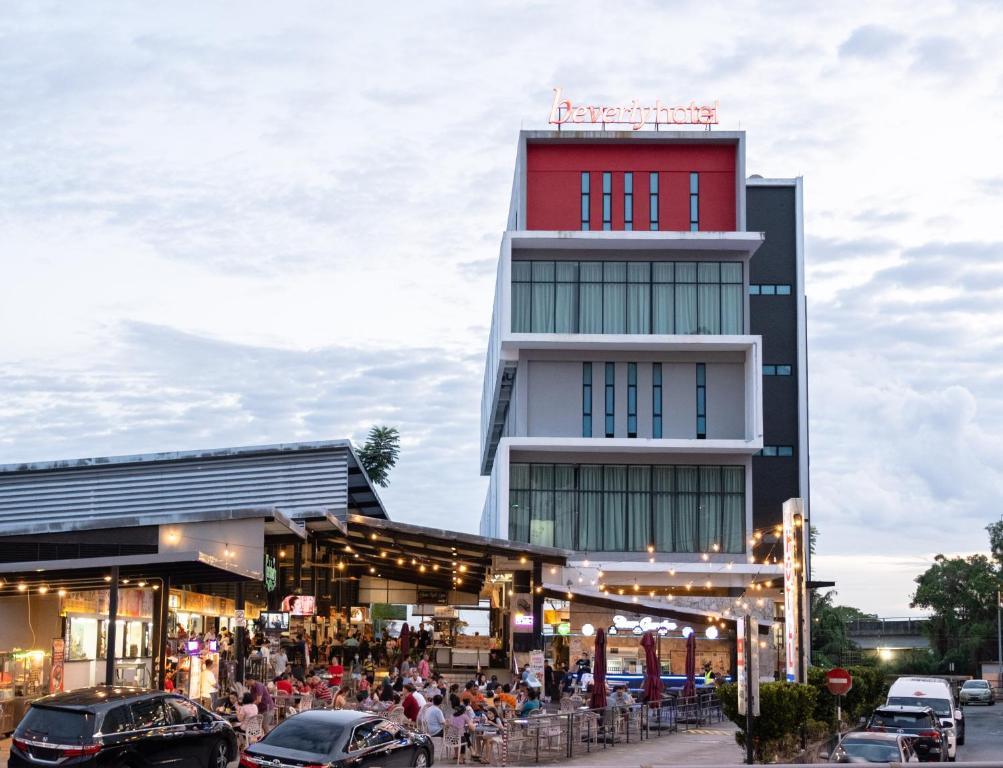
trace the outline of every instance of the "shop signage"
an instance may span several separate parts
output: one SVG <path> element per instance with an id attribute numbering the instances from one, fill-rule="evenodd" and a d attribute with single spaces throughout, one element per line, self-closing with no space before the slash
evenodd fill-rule
<path id="1" fill-rule="evenodd" d="M 275 557 L 265 554 L 264 559 L 264 564 L 263 568 L 265 589 L 269 592 L 273 592 L 277 586 L 277 567 Z"/>
<path id="2" fill-rule="evenodd" d="M 513 631 L 517 633 L 527 633 L 532 632 L 534 628 L 533 605 L 532 596 L 527 593 L 518 593 L 514 595 L 512 602 L 512 617 Z"/>
<path id="3" fill-rule="evenodd" d="M 699 105 L 694 101 L 681 105 L 664 104 L 659 100 L 646 105 L 635 99 L 625 105 L 616 106 L 573 104 L 571 100 L 562 98 L 561 88 L 554 88 L 554 97 L 548 123 L 559 126 L 569 124 L 594 124 L 629 125 L 635 132 L 647 125 L 696 125 L 711 126 L 719 123 L 718 114 L 719 103 Z"/>
<path id="4" fill-rule="evenodd" d="M 350 624 L 364 624 L 368 622 L 369 616 L 369 611 L 367 607 L 361 606 L 353 606 L 350 610 Z"/>
<path id="5" fill-rule="evenodd" d="M 800 607 L 801 581 L 805 578 L 803 555 L 799 550 L 797 539 L 798 535 L 797 526 L 803 520 L 801 499 L 790 499 L 783 503 L 783 555 L 785 626 L 785 661 L 786 679 L 790 682 L 798 682 L 802 679 L 799 644 L 801 642 Z"/>
<path id="6" fill-rule="evenodd" d="M 563 622 L 557 625 L 557 634 L 562 636 L 566 636 L 570 634 L 570 623 L 567 622 Z"/>
<path id="7" fill-rule="evenodd" d="M 237 609 L 234 611 L 235 625 L 238 627 L 246 627 L 246 620 L 245 611 L 241 609 Z"/>
<path id="8" fill-rule="evenodd" d="M 65 642 L 63 638 L 54 638 L 52 642 L 51 665 L 50 670 L 49 693 L 52 694 L 62 691 L 64 687 Z"/>
<path id="9" fill-rule="evenodd" d="M 545 675 L 545 657 L 543 651 L 534 650 L 530 652 L 529 665 L 537 680 L 543 682 Z"/>
<path id="10" fill-rule="evenodd" d="M 649 616 L 643 617 L 638 620 L 631 620 L 621 615 L 614 615 L 613 623 L 608 630 L 608 635 L 617 635 L 630 632 L 635 635 L 641 635 L 650 630 L 664 637 L 677 628 L 676 623 L 666 620 L 657 620 Z"/>
<path id="11" fill-rule="evenodd" d="M 417 590 L 417 603 L 425 605 L 444 605 L 448 604 L 448 593 L 443 590 Z"/>

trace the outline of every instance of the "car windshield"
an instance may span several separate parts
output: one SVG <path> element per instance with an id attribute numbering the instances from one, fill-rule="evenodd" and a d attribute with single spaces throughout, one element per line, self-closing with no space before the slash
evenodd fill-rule
<path id="1" fill-rule="evenodd" d="M 946 699 L 941 699 L 921 697 L 889 697 L 888 704 L 909 706 L 930 707 L 941 717 L 952 718 L 953 714 L 951 710 L 950 702 Z"/>
<path id="2" fill-rule="evenodd" d="M 31 706 L 17 729 L 25 737 L 44 737 L 50 742 L 64 744 L 77 744 L 92 736 L 95 719 L 94 713 L 77 710 L 59 709 L 37 706 Z"/>
<path id="3" fill-rule="evenodd" d="M 261 743 L 271 746 L 323 755 L 330 755 L 336 742 L 343 737 L 345 731 L 342 726 L 319 723 L 314 718 L 292 717 L 285 720 L 265 736 Z"/>
<path id="4" fill-rule="evenodd" d="M 903 712 L 875 711 L 872 718 L 871 723 L 871 727 L 904 728 L 917 728 L 930 726 L 930 718 L 929 714 L 921 712 Z"/>
<path id="5" fill-rule="evenodd" d="M 968 689 L 978 688 L 979 689 L 985 689 L 989 687 L 988 682 L 983 680 L 969 680 L 964 683 L 963 688 Z"/>
<path id="6" fill-rule="evenodd" d="M 869 762 L 898 762 L 900 758 L 899 750 L 896 743 L 880 743 L 861 741 L 844 741 L 841 745 L 841 751 L 848 757 Z"/>

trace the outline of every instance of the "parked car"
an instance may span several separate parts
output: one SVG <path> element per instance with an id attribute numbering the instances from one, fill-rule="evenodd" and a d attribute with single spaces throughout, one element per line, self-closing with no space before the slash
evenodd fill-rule
<path id="1" fill-rule="evenodd" d="M 42 697 L 32 704 L 13 734 L 8 768 L 51 768 L 55 765 L 77 768 L 131 766 L 135 768 L 162 765 L 225 768 L 238 754 L 235 732 L 228 722 L 180 695 L 134 688 L 99 686 Z"/>
<path id="2" fill-rule="evenodd" d="M 920 762 L 912 746 L 912 738 L 902 734 L 855 732 L 844 736 L 840 741 L 829 758 L 830 763 L 856 763 L 860 762 L 893 763 Z"/>
<path id="3" fill-rule="evenodd" d="M 962 705 L 968 704 L 981 703 L 991 706 L 995 703 L 992 687 L 988 681 L 984 680 L 967 680 L 961 688 L 959 698 Z"/>
<path id="4" fill-rule="evenodd" d="M 891 705 L 928 706 L 933 709 L 947 730 L 949 760 L 955 760 L 957 751 L 957 746 L 965 743 L 965 724 L 963 712 L 955 703 L 954 694 L 946 681 L 939 678 L 915 677 L 901 677 L 894 681 L 889 691 L 886 703 Z"/>
<path id="5" fill-rule="evenodd" d="M 259 741 L 251 745 L 240 755 L 241 768 L 283 768 L 287 766 L 323 765 L 327 768 L 367 768 L 378 766 L 415 766 L 425 768 L 433 763 L 434 751 L 431 739 L 381 717 L 362 712 L 341 710 L 313 710 L 300 713 L 283 721 Z"/>
<path id="6" fill-rule="evenodd" d="M 913 737 L 913 745 L 920 761 L 948 761 L 948 741 L 946 732 L 934 711 L 928 706 L 921 707 L 897 705 L 886 705 L 875 710 L 865 722 L 864 730 L 870 732 L 892 733 L 905 734 Z"/>

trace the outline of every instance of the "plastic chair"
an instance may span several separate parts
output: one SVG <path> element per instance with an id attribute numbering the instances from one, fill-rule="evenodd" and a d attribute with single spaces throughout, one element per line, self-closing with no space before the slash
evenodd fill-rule
<path id="1" fill-rule="evenodd" d="M 242 749 L 257 742 L 264 736 L 263 724 L 263 714 L 258 714 L 244 720 L 238 733 L 238 741 L 243 741 Z"/>
<path id="2" fill-rule="evenodd" d="M 465 745 L 463 741 L 461 733 L 452 725 L 447 723 L 444 728 L 442 739 L 442 749 L 444 757 L 455 752 L 455 759 L 458 764 L 465 750 Z"/>

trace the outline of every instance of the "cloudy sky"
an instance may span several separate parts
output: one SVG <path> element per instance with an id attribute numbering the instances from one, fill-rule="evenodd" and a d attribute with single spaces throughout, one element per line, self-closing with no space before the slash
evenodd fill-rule
<path id="1" fill-rule="evenodd" d="M 1003 149 L 1003 10 L 993 2 L 812 3 L 790 2 L 452 3 L 50 3 L 33 1 L 0 6 L 0 462 L 346 437 L 361 438 L 371 423 L 399 425 L 404 453 L 384 498 L 396 519 L 476 530 L 486 482 L 478 474 L 478 403 L 498 241 L 505 220 L 517 131 L 544 125 L 554 85 L 578 101 L 721 100 L 722 127 L 748 131 L 748 173 L 805 177 L 809 312 L 813 512 L 821 534 L 816 576 L 838 580 L 841 601 L 890 616 L 907 614 L 911 580 L 936 553 L 985 549 L 984 525 L 1003 514 Z"/>

